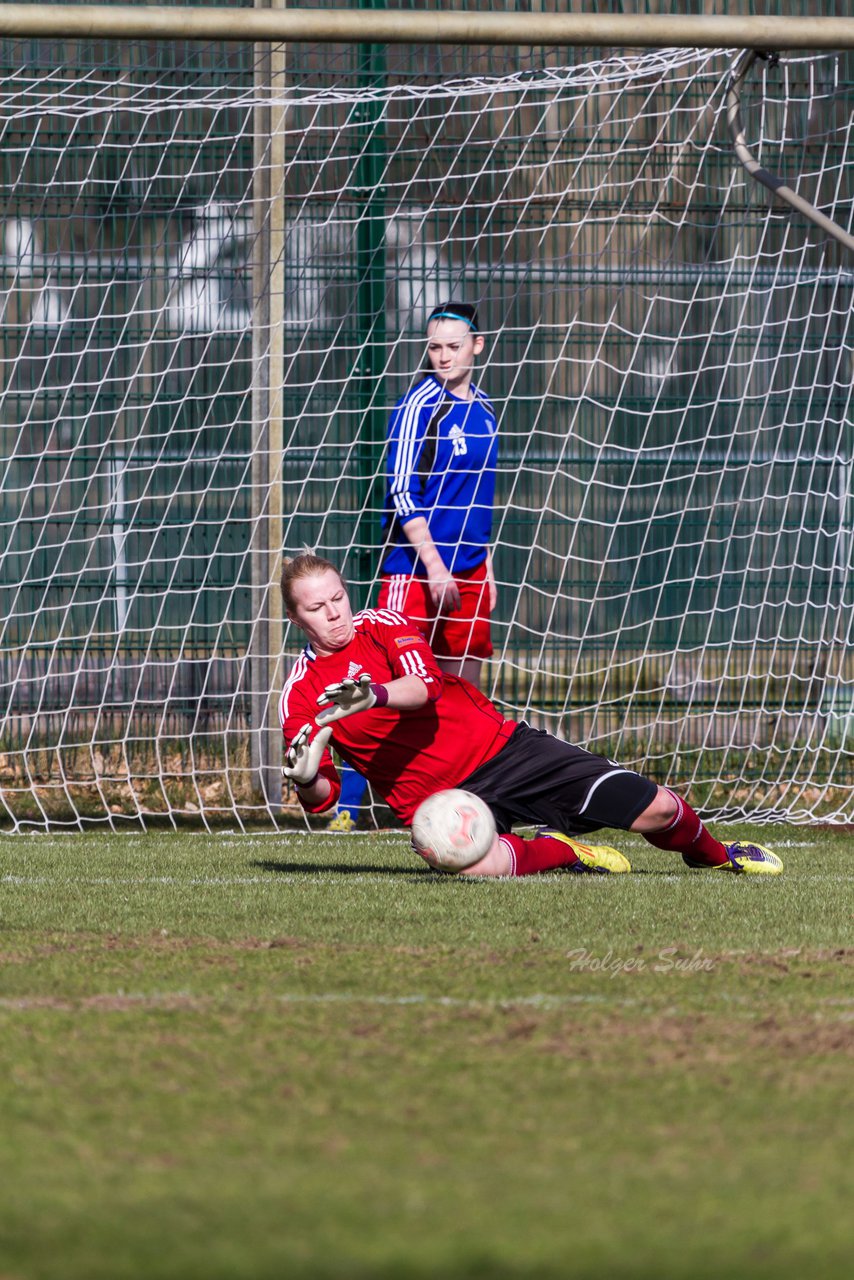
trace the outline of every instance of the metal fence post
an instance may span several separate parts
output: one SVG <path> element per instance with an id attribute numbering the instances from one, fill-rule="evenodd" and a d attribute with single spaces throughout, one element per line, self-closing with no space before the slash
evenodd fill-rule
<path id="1" fill-rule="evenodd" d="M 284 109 L 271 100 L 284 86 L 285 58 L 284 46 L 257 45 L 256 52 L 255 86 L 259 101 L 255 108 L 253 201 L 254 219 L 253 287 L 252 482 L 252 617 L 250 665 L 251 765 L 253 784 L 269 807 L 277 810 L 281 806 L 280 741 L 276 696 L 281 683 L 283 620 L 278 581 L 281 573 L 284 334 L 282 319 L 284 303 Z M 285 0 L 255 0 L 255 8 L 283 8 Z"/>
<path id="2" fill-rule="evenodd" d="M 360 212 L 357 230 L 357 325 L 362 347 L 356 368 L 359 403 L 363 411 L 358 445 L 354 457 L 357 478 L 364 500 L 355 535 L 355 573 L 350 571 L 359 606 L 367 605 L 375 573 L 383 492 L 380 470 L 385 434 L 384 372 L 386 359 L 386 192 L 383 185 L 387 161 L 383 102 L 365 100 L 358 109 L 366 139 L 357 165 L 354 201 Z M 371 43 L 357 47 L 359 84 L 363 87 L 383 87 L 386 74 L 386 52 L 384 44 Z M 359 0 L 360 8 L 384 9 L 383 0 Z"/>

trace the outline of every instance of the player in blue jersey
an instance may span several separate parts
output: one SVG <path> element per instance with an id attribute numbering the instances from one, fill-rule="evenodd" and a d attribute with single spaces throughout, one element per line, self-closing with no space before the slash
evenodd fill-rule
<path id="1" fill-rule="evenodd" d="M 478 685 L 482 661 L 492 655 L 490 616 L 497 600 L 490 548 L 498 443 L 496 414 L 493 405 L 474 380 L 475 361 L 485 348 L 477 311 L 471 304 L 449 301 L 434 308 L 427 322 L 427 356 L 424 374 L 392 410 L 387 433 L 387 489 L 383 522 L 384 546 L 378 607 L 392 609 L 409 617 L 428 641 L 442 669 Z M 362 778 L 345 768 L 337 816 L 330 828 L 347 831 L 355 825 L 364 791 Z"/>
<path id="2" fill-rule="evenodd" d="M 490 549 L 498 444 L 496 414 L 491 402 L 474 380 L 474 362 L 485 346 L 474 306 L 448 301 L 433 310 L 427 324 L 427 372 L 394 408 L 388 427 L 387 489 L 383 524 L 386 546 L 381 566 L 383 577 L 378 604 L 403 613 L 417 623 L 444 669 L 477 684 L 482 660 L 492 654 L 488 619 L 495 603 L 495 586 Z"/>

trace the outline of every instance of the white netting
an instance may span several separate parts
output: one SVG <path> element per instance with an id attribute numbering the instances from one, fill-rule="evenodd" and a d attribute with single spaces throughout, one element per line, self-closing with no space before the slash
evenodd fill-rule
<path id="1" fill-rule="evenodd" d="M 749 180 L 733 156 L 722 107 L 732 53 L 667 50 L 605 60 L 543 54 L 543 65 L 498 75 L 466 74 L 466 52 L 428 72 L 430 52 L 360 50 L 329 79 L 317 50 L 258 58 L 253 50 L 66 46 L 65 59 L 9 45 L 0 86 L 2 299 L 0 655 L 0 811 L 15 830 L 85 822 L 280 821 L 275 691 L 301 640 L 283 628 L 272 581 L 279 549 L 311 544 L 341 562 L 363 601 L 375 585 L 385 419 L 422 362 L 424 315 L 446 296 L 476 300 L 489 335 L 481 380 L 500 410 L 502 448 L 494 545 L 499 594 L 488 686 L 500 706 L 678 785 L 720 814 L 853 817 L 851 749 L 851 292 L 854 264 Z M 851 229 L 850 59 L 822 55 L 755 70 L 741 109 L 753 151 L 828 215 Z"/>

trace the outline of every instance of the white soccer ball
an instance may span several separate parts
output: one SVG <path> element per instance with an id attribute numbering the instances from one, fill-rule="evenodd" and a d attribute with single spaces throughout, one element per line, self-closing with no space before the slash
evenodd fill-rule
<path id="1" fill-rule="evenodd" d="M 476 863 L 489 852 L 497 831 L 491 810 L 477 795 L 461 789 L 447 789 L 436 792 L 421 803 L 414 815 L 411 829 L 412 847 L 431 865 L 447 871 L 459 871 Z"/>

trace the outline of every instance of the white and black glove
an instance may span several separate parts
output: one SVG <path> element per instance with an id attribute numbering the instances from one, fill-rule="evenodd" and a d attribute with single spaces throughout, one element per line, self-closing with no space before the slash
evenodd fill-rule
<path id="1" fill-rule="evenodd" d="M 362 673 L 357 680 L 346 678 L 339 683 L 328 685 L 316 700 L 319 706 L 329 708 L 317 715 L 317 724 L 326 725 L 356 713 L 367 710 L 376 705 L 385 705 L 388 696 L 384 686 L 372 685 L 370 674 Z"/>
<path id="2" fill-rule="evenodd" d="M 281 775 L 299 787 L 306 788 L 312 785 L 318 776 L 322 757 L 332 734 L 331 728 L 322 729 L 312 736 L 312 724 L 306 723 L 301 728 L 287 749 Z"/>

